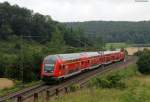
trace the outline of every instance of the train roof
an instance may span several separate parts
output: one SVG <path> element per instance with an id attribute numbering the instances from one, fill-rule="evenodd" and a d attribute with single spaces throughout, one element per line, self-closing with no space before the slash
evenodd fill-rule
<path id="1" fill-rule="evenodd" d="M 121 52 L 119 51 L 104 51 L 104 55 L 115 53 Z"/>
<path id="2" fill-rule="evenodd" d="M 104 55 L 115 53 L 121 52 L 119 50 L 117 51 L 106 51 L 92 52 L 87 52 L 75 53 L 63 54 L 49 55 L 44 58 L 45 60 L 50 59 L 55 59 L 59 58 L 66 61 L 67 60 L 74 60 L 82 58 L 83 55 L 86 55 L 88 57 L 92 57 L 101 55 L 105 54 Z"/>
<path id="3" fill-rule="evenodd" d="M 49 55 L 44 58 L 46 59 L 50 59 L 56 57 L 54 58 L 59 58 L 63 60 L 74 60 L 82 58 L 82 56 L 85 56 L 83 55 L 90 57 L 94 56 L 98 56 L 100 54 L 97 52 L 82 52 L 80 53 L 75 53 L 63 54 Z"/>
<path id="4" fill-rule="evenodd" d="M 89 58 L 90 57 L 101 55 L 99 54 L 101 53 L 96 52 L 85 52 Z"/>
<path id="5" fill-rule="evenodd" d="M 68 54 L 58 54 L 58 57 L 62 59 L 63 60 L 71 60 L 80 59 L 83 53 L 72 53 Z"/>
<path id="6" fill-rule="evenodd" d="M 63 60 L 71 60 L 80 59 L 82 54 L 83 53 L 71 53 L 69 54 L 61 54 L 49 55 L 44 58 L 44 60 L 52 59 L 56 59 L 59 58 Z"/>
<path id="7" fill-rule="evenodd" d="M 58 54 L 59 58 L 61 58 L 63 60 L 72 60 L 79 59 L 84 55 L 88 55 L 86 56 L 91 57 L 101 55 L 97 52 L 80 52 L 82 53 L 77 53 L 63 54 Z"/>

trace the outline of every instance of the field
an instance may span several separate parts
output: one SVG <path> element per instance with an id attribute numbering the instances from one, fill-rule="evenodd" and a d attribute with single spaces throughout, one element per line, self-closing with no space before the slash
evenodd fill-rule
<path id="1" fill-rule="evenodd" d="M 129 69 L 124 69 L 120 71 L 116 72 L 115 73 L 121 73 L 126 77 L 121 80 L 125 85 L 125 87 L 123 88 L 104 88 L 98 87 L 100 88 L 94 87 L 91 88 L 91 87 L 79 90 L 78 90 L 75 92 L 70 93 L 62 97 L 61 96 L 57 98 L 53 101 L 51 102 L 149 102 L 150 100 L 150 80 L 150 76 L 148 75 L 141 75 L 137 70 L 136 65 L 131 65 L 133 66 L 129 66 Z M 113 74 L 114 72 L 112 72 L 110 73 L 105 75 L 105 76 Z"/>
<path id="2" fill-rule="evenodd" d="M 10 88 L 14 86 L 14 82 L 11 80 L 4 78 L 0 78 L 0 91 L 1 89 Z"/>
<path id="3" fill-rule="evenodd" d="M 106 43 L 105 48 L 107 49 L 120 48 L 126 48 L 130 46 L 129 44 L 123 43 Z"/>
<path id="4" fill-rule="evenodd" d="M 150 47 L 127 47 L 126 49 L 128 53 L 128 55 L 133 55 L 135 52 L 140 51 L 141 51 L 145 48 L 150 49 Z"/>
<path id="5" fill-rule="evenodd" d="M 125 48 L 127 50 L 128 54 L 128 55 L 132 55 L 136 52 L 140 50 L 143 50 L 145 48 L 150 49 L 149 45 L 150 47 L 150 44 L 133 44 L 119 43 L 107 43 L 105 47 L 107 49 L 111 50 L 116 49 Z"/>

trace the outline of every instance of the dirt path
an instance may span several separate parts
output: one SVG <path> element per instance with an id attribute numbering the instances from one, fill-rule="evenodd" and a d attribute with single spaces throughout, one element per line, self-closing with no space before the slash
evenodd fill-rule
<path id="1" fill-rule="evenodd" d="M 14 86 L 14 82 L 13 81 L 6 78 L 0 78 L 0 89 L 10 88 Z"/>
<path id="2" fill-rule="evenodd" d="M 128 55 L 132 55 L 136 52 L 138 51 L 142 51 L 144 48 L 149 49 L 150 49 L 150 47 L 130 47 L 126 48 L 126 49 L 128 53 Z"/>

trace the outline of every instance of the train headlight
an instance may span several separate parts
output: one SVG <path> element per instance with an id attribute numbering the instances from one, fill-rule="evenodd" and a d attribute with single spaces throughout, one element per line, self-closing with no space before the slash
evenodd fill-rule
<path id="1" fill-rule="evenodd" d="M 60 70 L 59 75 L 61 75 L 61 71 Z"/>
<path id="2" fill-rule="evenodd" d="M 46 73 L 53 73 L 55 71 L 45 70 L 47 71 L 43 71 Z"/>

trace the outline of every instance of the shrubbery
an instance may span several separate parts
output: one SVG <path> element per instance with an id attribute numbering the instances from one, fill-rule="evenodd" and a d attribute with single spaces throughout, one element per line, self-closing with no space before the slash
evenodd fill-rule
<path id="1" fill-rule="evenodd" d="M 79 89 L 80 89 L 80 85 L 76 84 L 71 84 L 73 85 L 69 85 L 71 86 L 69 87 L 71 92 L 73 92 Z"/>
<path id="2" fill-rule="evenodd" d="M 111 73 L 110 74 L 98 77 L 92 79 L 89 84 L 90 87 L 94 87 L 92 86 L 99 88 L 99 87 L 102 88 L 123 88 L 127 87 L 125 83 L 124 84 L 124 80 L 134 75 L 137 75 L 138 74 L 137 71 L 136 65 L 132 65 L 127 69 L 125 69 Z"/>
<path id="3" fill-rule="evenodd" d="M 121 82 L 122 76 L 118 74 L 112 74 L 114 75 L 110 75 L 105 77 L 100 78 L 98 77 L 93 80 L 92 84 L 97 87 L 108 88 L 124 88 L 125 87 L 125 83 L 123 83 L 122 80 Z"/>
<path id="4" fill-rule="evenodd" d="M 144 51 L 138 51 L 133 54 L 136 56 L 141 56 L 143 52 Z"/>
<path id="5" fill-rule="evenodd" d="M 150 74 L 150 50 L 145 49 L 139 57 L 138 62 L 137 60 L 138 69 L 141 73 L 146 74 Z"/>

